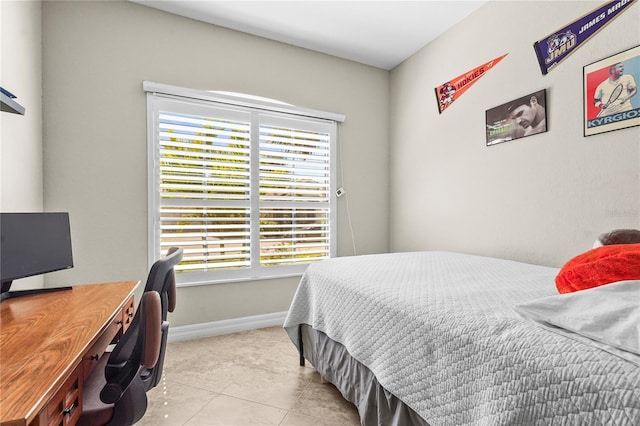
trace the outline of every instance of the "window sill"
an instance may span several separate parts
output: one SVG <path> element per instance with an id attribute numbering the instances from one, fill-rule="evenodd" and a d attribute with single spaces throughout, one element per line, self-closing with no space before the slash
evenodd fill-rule
<path id="1" fill-rule="evenodd" d="M 259 277 L 253 277 L 231 278 L 211 280 L 196 281 L 180 282 L 176 282 L 176 287 L 180 288 L 183 287 L 208 286 L 209 285 L 226 284 L 233 283 L 246 282 L 265 281 L 270 280 L 292 278 L 301 278 L 304 273 L 297 272 L 299 273 L 282 274 L 278 275 L 274 275 Z"/>

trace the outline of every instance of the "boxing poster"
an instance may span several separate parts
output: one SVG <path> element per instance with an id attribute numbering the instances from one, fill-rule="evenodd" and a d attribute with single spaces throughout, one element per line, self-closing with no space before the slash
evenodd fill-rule
<path id="1" fill-rule="evenodd" d="M 441 113 L 453 103 L 457 99 L 470 87 L 475 83 L 507 55 L 505 54 L 473 69 L 435 88 L 435 91 L 438 105 L 439 113 Z"/>
<path id="2" fill-rule="evenodd" d="M 609 2 L 585 15 L 577 20 L 534 43 L 534 49 L 543 75 L 545 75 L 578 48 L 581 44 L 585 42 L 594 35 L 626 9 L 638 0 L 615 0 Z"/>
<path id="3" fill-rule="evenodd" d="M 640 96 L 637 85 L 640 80 L 640 45 L 583 67 L 584 136 L 589 136 L 601 133 L 640 125 Z"/>

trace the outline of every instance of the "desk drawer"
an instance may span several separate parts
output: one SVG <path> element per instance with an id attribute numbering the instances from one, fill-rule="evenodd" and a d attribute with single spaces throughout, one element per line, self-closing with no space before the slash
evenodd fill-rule
<path id="1" fill-rule="evenodd" d="M 42 411 L 36 423 L 43 426 L 72 426 L 76 424 L 82 412 L 82 385 L 83 381 L 82 376 L 82 365 L 78 365 L 74 370 L 72 374 L 60 389 L 56 393 L 47 405 Z"/>
<path id="2" fill-rule="evenodd" d="M 124 334 L 127 330 L 132 322 L 135 314 L 135 309 L 134 298 L 132 295 L 127 301 L 124 306 L 122 315 L 123 315 L 122 319 L 123 323 L 121 334 Z"/>
<path id="3" fill-rule="evenodd" d="M 109 325 L 105 331 L 98 340 L 84 356 L 82 360 L 83 377 L 86 379 L 90 374 L 98 363 L 102 356 L 109 356 L 109 353 L 104 353 L 110 343 L 117 337 L 122 327 L 121 318 L 118 314 Z"/>
<path id="4" fill-rule="evenodd" d="M 91 373 L 100 360 L 102 356 L 109 356 L 105 351 L 111 343 L 117 343 L 130 325 L 133 319 L 135 311 L 134 298 L 132 295 L 125 303 L 122 310 L 116 316 L 99 339 L 85 355 L 82 362 L 83 366 L 83 377 L 87 378 Z"/>

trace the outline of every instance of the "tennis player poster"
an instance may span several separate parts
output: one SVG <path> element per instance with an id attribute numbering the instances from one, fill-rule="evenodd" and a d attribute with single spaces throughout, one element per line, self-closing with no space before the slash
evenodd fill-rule
<path id="1" fill-rule="evenodd" d="M 640 125 L 640 96 L 638 92 L 637 84 L 640 80 L 640 45 L 583 67 L 584 101 L 584 136 L 589 136 L 605 132 L 617 130 Z"/>
<path id="2" fill-rule="evenodd" d="M 536 134 L 542 133 L 547 131 L 546 96 L 546 88 L 516 99 L 486 111 L 486 145 L 490 146 Z"/>

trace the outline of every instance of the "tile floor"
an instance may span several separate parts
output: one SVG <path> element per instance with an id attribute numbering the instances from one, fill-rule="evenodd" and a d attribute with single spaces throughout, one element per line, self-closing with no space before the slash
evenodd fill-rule
<path id="1" fill-rule="evenodd" d="M 293 426 L 341 426 L 360 425 L 359 417 L 355 406 L 343 399 L 338 390 L 329 383 L 321 383 L 320 375 L 308 364 L 300 368 L 297 350 L 280 326 L 188 341 L 168 343 L 163 378 L 158 386 L 148 393 L 149 404 L 145 417 L 136 425 L 207 426 L 221 425 L 236 426 L 270 425 Z"/>

